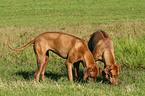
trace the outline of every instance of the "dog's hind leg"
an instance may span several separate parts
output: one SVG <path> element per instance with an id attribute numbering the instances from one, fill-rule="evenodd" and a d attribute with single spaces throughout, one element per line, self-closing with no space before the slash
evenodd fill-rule
<path id="1" fill-rule="evenodd" d="M 38 54 L 40 55 L 37 54 L 37 69 L 35 73 L 36 82 L 39 82 L 39 77 L 43 67 L 45 63 L 46 58 L 47 57 L 42 55 Z"/>
<path id="2" fill-rule="evenodd" d="M 45 70 L 47 66 L 49 60 L 49 56 L 46 56 L 46 60 L 44 65 L 43 68 L 42 72 L 41 73 L 41 80 L 44 81 L 44 76 Z"/>

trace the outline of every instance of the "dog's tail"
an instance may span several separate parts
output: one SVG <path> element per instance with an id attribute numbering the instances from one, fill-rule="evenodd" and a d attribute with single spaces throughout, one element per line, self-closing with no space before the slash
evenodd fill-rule
<path id="1" fill-rule="evenodd" d="M 8 42 L 8 46 L 13 50 L 22 50 L 29 46 L 35 42 L 35 39 L 31 41 L 27 44 L 20 48 L 15 48 L 11 47 L 10 43 L 9 45 L 10 39 L 9 37 Z"/>
<path id="2" fill-rule="evenodd" d="M 87 42 L 89 42 L 90 37 L 94 34 L 93 33 L 91 34 L 87 37 Z"/>

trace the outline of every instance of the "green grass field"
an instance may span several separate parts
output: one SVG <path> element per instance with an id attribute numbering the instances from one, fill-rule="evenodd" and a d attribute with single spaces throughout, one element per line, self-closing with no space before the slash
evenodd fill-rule
<path id="1" fill-rule="evenodd" d="M 123 96 L 143 96 L 145 93 L 145 61 L 144 57 L 145 51 L 145 5 L 145 1 L 143 0 L 81 0 L 40 0 L 1 0 L 0 7 L 0 96 L 33 96 L 60 95 L 91 96 L 91 95 L 96 96 Z M 24 45 L 33 39 L 41 33 L 51 31 L 57 31 L 66 33 L 71 34 L 86 40 L 88 35 L 100 29 L 107 32 L 111 37 L 114 43 L 115 54 L 115 58 L 117 62 L 121 65 L 121 69 L 119 77 L 118 76 L 119 85 L 115 86 L 107 82 L 103 82 L 102 76 L 100 74 L 95 83 L 90 81 L 86 82 L 81 81 L 70 83 L 67 76 L 67 71 L 65 65 L 65 60 L 55 54 L 51 52 L 50 57 L 46 71 L 45 76 L 45 82 L 36 83 L 33 75 L 35 72 L 37 67 L 36 64 L 36 59 L 35 55 L 33 51 L 33 45 L 21 51 L 14 51 L 8 48 L 7 42 L 8 38 L 12 38 L 10 44 L 14 47 L 20 47 Z M 80 64 L 80 74 L 82 79 L 83 73 L 83 68 Z M 103 63 L 97 64 L 103 69 Z"/>

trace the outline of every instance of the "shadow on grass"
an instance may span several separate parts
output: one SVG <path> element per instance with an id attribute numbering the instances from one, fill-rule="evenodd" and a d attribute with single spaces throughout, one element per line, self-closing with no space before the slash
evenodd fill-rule
<path id="1" fill-rule="evenodd" d="M 30 72 L 23 71 L 19 72 L 18 72 L 13 75 L 20 76 L 24 77 L 22 78 L 26 80 L 31 80 L 29 79 L 34 78 L 35 71 L 34 73 L 34 71 Z"/>
<path id="2" fill-rule="evenodd" d="M 55 81 L 57 81 L 62 77 L 68 76 L 65 74 L 54 73 L 50 71 L 49 72 L 45 72 L 45 77 L 49 78 Z"/>
<path id="3" fill-rule="evenodd" d="M 82 72 L 84 71 L 79 71 L 79 77 L 77 81 L 75 81 L 75 76 L 72 77 L 74 77 L 74 82 L 83 83 L 87 83 L 91 81 L 87 78 L 86 80 L 83 80 L 84 73 Z M 102 77 L 100 77 L 101 75 L 100 73 L 96 80 L 96 84 L 98 82 L 102 82 Z M 74 73 L 72 74 L 74 75 Z M 73 70 L 73 72 L 74 72 L 74 71 Z"/>
<path id="4" fill-rule="evenodd" d="M 22 78 L 26 80 L 31 80 L 29 79 L 34 78 L 35 71 L 30 72 L 23 71 L 19 72 L 18 72 L 12 75 L 20 76 L 24 77 Z M 62 77 L 67 76 L 65 74 L 61 74 L 49 72 L 45 72 L 45 79 L 46 77 L 51 78 L 51 79 L 56 81 Z"/>
<path id="5" fill-rule="evenodd" d="M 49 78 L 55 81 L 57 81 L 62 77 L 68 77 L 68 74 L 64 73 L 60 74 L 61 73 L 54 73 L 50 71 L 49 72 L 45 72 L 45 78 Z M 30 71 L 32 72 L 26 71 L 20 71 L 22 72 L 18 72 L 12 75 L 21 76 L 24 78 L 22 79 L 29 80 L 30 80 L 34 78 L 35 71 Z M 74 81 L 74 82 L 83 83 L 87 83 L 91 80 L 85 79 L 87 80 L 83 80 L 83 75 L 84 77 L 83 72 L 84 71 L 79 71 L 79 77 L 77 81 L 75 81 L 74 70 L 73 71 L 73 75 L 74 79 L 73 77 Z M 108 84 L 110 84 L 109 80 L 104 78 L 102 79 L 101 73 L 98 78 L 97 76 L 97 78 L 96 82 L 100 82 Z"/>

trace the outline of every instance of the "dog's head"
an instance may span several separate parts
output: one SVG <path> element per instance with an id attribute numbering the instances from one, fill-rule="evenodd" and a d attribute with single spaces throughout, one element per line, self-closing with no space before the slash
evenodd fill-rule
<path id="1" fill-rule="evenodd" d="M 97 77 L 99 76 L 99 72 L 102 72 L 101 68 L 99 66 L 95 65 L 92 66 L 87 68 L 88 67 L 84 68 L 84 81 L 86 78 L 90 78 L 88 79 L 95 82 Z"/>
<path id="2" fill-rule="evenodd" d="M 119 73 L 119 72 L 121 68 L 119 64 L 113 64 L 115 65 L 108 66 L 104 69 L 105 75 L 105 76 L 107 79 L 109 75 L 110 81 L 113 85 L 114 84 L 118 85 L 118 81 L 117 80 Z"/>

